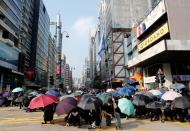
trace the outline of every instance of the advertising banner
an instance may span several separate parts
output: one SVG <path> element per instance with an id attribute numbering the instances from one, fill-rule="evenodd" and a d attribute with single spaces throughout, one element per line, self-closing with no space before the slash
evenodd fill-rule
<path id="1" fill-rule="evenodd" d="M 137 27 L 136 30 L 137 30 L 136 33 L 137 37 L 139 37 L 141 35 L 152 25 L 164 14 L 166 13 L 165 0 L 161 0 L 161 1 L 151 12 Z"/>
<path id="2" fill-rule="evenodd" d="M 138 45 L 138 51 L 140 52 L 141 51 L 156 41 L 165 35 L 169 32 L 168 24 L 166 23 L 162 26 L 147 38 L 139 44 Z"/>

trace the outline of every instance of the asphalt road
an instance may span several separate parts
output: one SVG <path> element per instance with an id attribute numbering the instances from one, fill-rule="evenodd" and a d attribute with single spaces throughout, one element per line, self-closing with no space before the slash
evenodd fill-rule
<path id="1" fill-rule="evenodd" d="M 63 121 L 63 116 L 58 117 L 55 114 L 54 121 L 55 124 L 51 124 L 43 125 L 41 123 L 43 120 L 43 112 L 26 112 L 22 110 L 18 109 L 18 107 L 10 107 L 6 108 L 0 108 L 0 131 L 82 131 L 89 130 L 87 125 L 82 125 L 81 128 L 74 127 L 70 126 L 71 127 L 66 127 L 64 122 Z M 176 121 L 174 122 L 170 122 L 168 121 L 164 123 L 162 123 L 159 121 L 150 122 L 150 120 L 141 120 L 133 119 L 125 120 L 127 119 L 122 119 L 122 128 L 119 130 L 136 131 L 190 131 L 190 123 L 181 123 Z M 110 131 L 115 131 L 114 120 L 112 126 L 110 127 L 105 126 L 105 120 L 103 120 L 102 128 L 100 129 L 95 129 L 95 131 L 105 131 L 103 130 Z M 93 131 L 92 128 L 91 131 Z"/>

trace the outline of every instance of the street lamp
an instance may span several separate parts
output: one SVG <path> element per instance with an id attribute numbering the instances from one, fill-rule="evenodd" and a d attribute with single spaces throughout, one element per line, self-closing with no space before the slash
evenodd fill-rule
<path id="1" fill-rule="evenodd" d="M 62 57 L 61 53 L 62 55 L 62 45 L 59 50 L 59 54 L 60 53 L 59 55 L 58 53 L 59 59 L 60 64 L 59 62 L 60 68 L 60 84 L 62 80 L 62 79 L 61 75 L 62 77 L 61 73 L 62 75 L 62 60 L 61 55 Z M 61 34 L 61 43 L 62 41 L 63 35 L 65 32 L 66 36 L 64 37 L 69 38 L 69 35 L 67 31 L 63 31 Z"/>

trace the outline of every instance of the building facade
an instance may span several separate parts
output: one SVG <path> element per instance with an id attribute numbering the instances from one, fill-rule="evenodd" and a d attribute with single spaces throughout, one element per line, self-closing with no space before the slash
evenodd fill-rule
<path id="1" fill-rule="evenodd" d="M 72 88 L 72 72 L 70 68 L 69 64 L 65 64 L 64 69 L 64 87 L 68 88 L 66 89 Z"/>
<path id="2" fill-rule="evenodd" d="M 89 35 L 89 56 L 90 60 L 89 58 L 90 64 L 90 78 L 92 82 L 95 76 L 96 70 L 96 50 L 95 37 L 95 33 L 96 33 L 95 29 L 91 29 Z"/>
<path id="3" fill-rule="evenodd" d="M 136 49 L 138 53 L 131 58 L 128 62 L 128 67 L 132 69 L 133 68 L 141 67 L 143 74 L 143 79 L 144 87 L 149 88 L 157 88 L 158 84 L 155 81 L 155 77 L 157 73 L 161 71 L 165 76 L 165 81 L 164 86 L 169 88 L 173 80 L 185 84 L 188 88 L 190 83 L 189 76 L 189 58 L 190 48 L 189 44 L 190 33 L 187 27 L 190 22 L 190 18 L 188 14 L 190 11 L 190 3 L 188 0 L 178 1 L 173 2 L 172 0 L 161 0 L 159 3 L 141 23 L 137 26 L 137 30 L 136 34 L 137 38 L 137 47 Z"/>
<path id="4" fill-rule="evenodd" d="M 127 59 L 125 58 L 126 54 L 125 40 L 131 33 L 132 27 L 142 20 L 143 16 L 148 14 L 150 6 L 152 2 L 153 1 L 147 0 L 140 0 L 142 1 L 136 0 L 102 0 L 100 4 L 99 13 L 99 26 L 101 39 L 99 45 L 101 46 L 103 42 L 102 42 L 103 37 L 105 37 L 105 50 L 102 56 L 101 57 L 101 62 L 100 66 L 101 72 L 101 76 L 103 81 L 107 82 L 109 81 L 122 83 L 126 78 L 127 77 L 127 73 L 125 69 L 126 61 Z"/>
<path id="5" fill-rule="evenodd" d="M 49 37 L 48 52 L 48 79 L 49 77 L 48 82 L 50 86 L 53 86 L 55 84 L 56 76 L 56 53 L 57 55 L 56 49 L 56 45 L 55 40 L 51 35 L 50 33 Z M 51 83 L 50 81 L 51 79 Z"/>
<path id="6" fill-rule="evenodd" d="M 42 0 L 37 0 L 39 1 L 34 1 L 34 19 L 33 24 L 34 24 L 33 28 L 32 37 L 32 49 L 30 66 L 35 72 L 35 84 L 42 86 L 47 86 L 47 82 L 48 78 L 47 79 L 48 73 L 47 75 L 48 59 L 48 47 L 49 33 L 50 25 L 49 27 L 50 19 L 44 4 Z"/>
<path id="7" fill-rule="evenodd" d="M 24 76 L 22 66 L 22 62 L 23 62 L 21 58 L 22 54 L 20 49 L 19 48 L 19 35 L 20 22 L 21 16 L 22 4 L 21 0 L 1 0 L 0 3 L 0 53 L 0 90 L 1 92 L 3 88 L 9 90 L 14 88 L 17 86 L 21 86 L 23 82 Z"/>

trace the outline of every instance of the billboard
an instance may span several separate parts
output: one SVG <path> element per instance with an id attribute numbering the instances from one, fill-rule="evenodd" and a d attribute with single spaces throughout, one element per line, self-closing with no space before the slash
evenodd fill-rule
<path id="1" fill-rule="evenodd" d="M 159 39 L 165 35 L 169 32 L 168 24 L 166 23 L 163 25 L 157 30 L 147 38 L 139 44 L 138 45 L 138 50 L 139 52 L 146 48 L 147 47 L 152 44 Z"/>
<path id="2" fill-rule="evenodd" d="M 159 4 L 155 7 L 145 19 L 137 26 L 136 31 L 137 29 L 136 34 L 137 38 L 138 37 L 144 33 L 147 29 L 157 21 L 160 17 L 166 13 L 165 0 L 161 0 Z"/>

